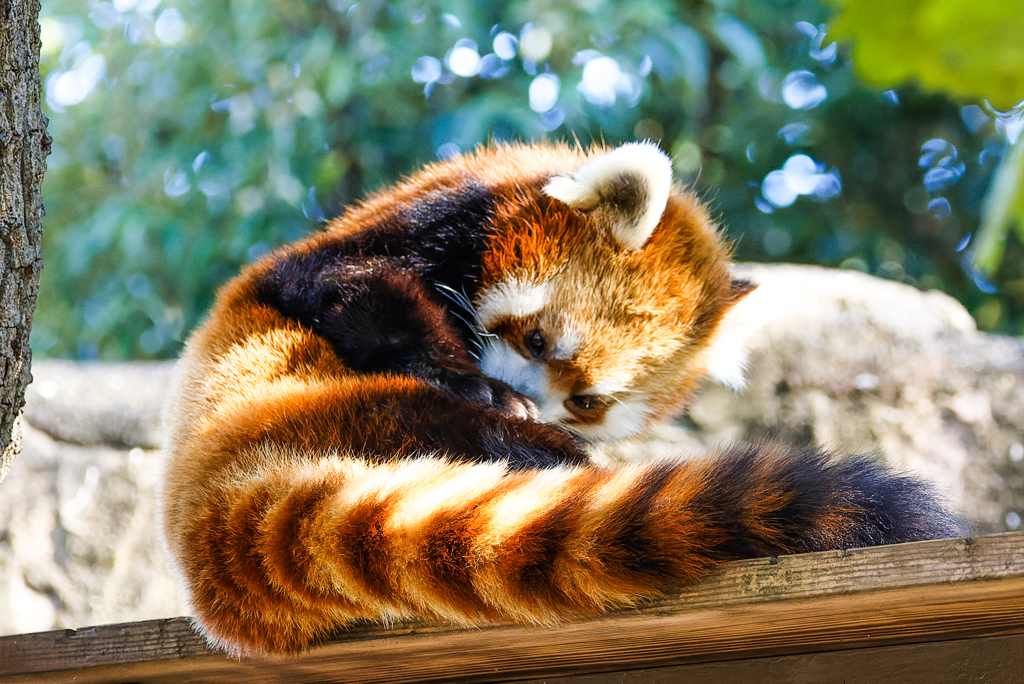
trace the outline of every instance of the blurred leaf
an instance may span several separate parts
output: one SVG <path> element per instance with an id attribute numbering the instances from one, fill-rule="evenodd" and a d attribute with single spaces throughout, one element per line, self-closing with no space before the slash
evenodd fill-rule
<path id="1" fill-rule="evenodd" d="M 1016 143 L 1008 149 L 998 167 L 982 206 L 981 221 L 976 246 L 973 253 L 973 259 L 976 269 L 990 278 L 996 271 L 1002 262 L 1011 224 L 1015 221 L 1024 241 L 1024 135 Z"/>
<path id="2" fill-rule="evenodd" d="M 987 99 L 998 109 L 1008 110 L 1024 99 L 1024 8 L 1019 0 L 984 0 L 980 2 L 961 0 L 828 0 L 842 8 L 833 27 L 834 36 L 852 38 L 854 61 L 859 74 L 868 82 L 886 89 L 914 79 L 924 86 L 974 100 Z"/>

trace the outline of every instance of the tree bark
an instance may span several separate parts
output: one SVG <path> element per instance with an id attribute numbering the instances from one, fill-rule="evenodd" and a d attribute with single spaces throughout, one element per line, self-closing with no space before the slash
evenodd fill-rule
<path id="1" fill-rule="evenodd" d="M 0 265 L 0 389 L 0 482 L 20 448 L 20 418 L 25 386 L 31 381 L 29 336 L 42 266 L 41 249 L 43 207 L 41 202 L 40 189 L 51 141 L 46 131 L 47 121 L 40 108 L 41 90 L 39 70 L 40 32 L 38 22 L 39 0 L 0 0 Z"/>

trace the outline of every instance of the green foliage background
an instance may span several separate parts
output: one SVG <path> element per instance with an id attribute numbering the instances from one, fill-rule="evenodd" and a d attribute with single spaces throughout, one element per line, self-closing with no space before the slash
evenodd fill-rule
<path id="1" fill-rule="evenodd" d="M 978 227 L 984 194 L 1006 147 L 1006 127 L 970 103 L 908 85 L 886 93 L 857 76 L 844 48 L 832 46 L 833 5 L 813 0 L 752 1 L 513 0 L 505 3 L 314 0 L 117 0 L 113 2 L 43 0 L 43 67 L 54 146 L 43 190 L 47 211 L 44 274 L 32 341 L 37 354 L 83 358 L 156 358 L 173 356 L 212 301 L 216 288 L 246 263 L 306 233 L 347 204 L 435 158 L 491 140 L 566 139 L 620 141 L 650 137 L 674 154 L 678 175 L 698 186 L 720 214 L 741 259 L 806 262 L 855 268 L 954 294 L 970 308 L 984 329 L 1024 333 L 1024 248 L 1011 234 L 989 283 L 974 271 L 962 242 Z M 788 206 L 769 202 L 764 180 L 797 153 L 813 158 L 822 177 L 840 180 L 841 192 L 806 192 Z M 487 67 L 482 74 L 459 76 L 451 51 L 468 38 Z M 556 105 L 530 99 L 538 77 L 558 84 Z M 520 40 L 516 55 L 504 61 L 492 53 L 505 49 L 494 40 L 505 31 Z M 939 167 L 957 170 L 953 178 L 925 187 L 925 174 Z M 597 55 L 612 58 L 621 74 L 612 89 L 609 60 L 595 82 Z M 938 139 L 943 152 L 922 160 L 922 144 Z M 433 69 L 440 79 L 427 84 L 414 80 Z M 804 86 L 785 96 L 791 79 Z"/>

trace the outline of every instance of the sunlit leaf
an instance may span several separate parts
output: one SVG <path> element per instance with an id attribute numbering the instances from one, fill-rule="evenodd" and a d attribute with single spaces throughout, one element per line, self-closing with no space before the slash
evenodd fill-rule
<path id="1" fill-rule="evenodd" d="M 859 74 L 868 82 L 886 88 L 913 80 L 924 86 L 974 100 L 986 99 L 999 109 L 1009 109 L 1024 99 L 1024 7 L 1019 0 L 982 0 L 978 2 L 963 0 L 829 0 L 841 9 L 832 27 L 835 37 L 852 38 L 854 61 Z"/>
<path id="2" fill-rule="evenodd" d="M 1015 220 L 1024 240 L 1024 135 L 1016 143 L 1010 147 L 998 167 L 982 207 L 981 221 L 976 246 L 973 253 L 973 260 L 976 268 L 984 274 L 992 276 L 1002 261 L 1011 223 Z"/>

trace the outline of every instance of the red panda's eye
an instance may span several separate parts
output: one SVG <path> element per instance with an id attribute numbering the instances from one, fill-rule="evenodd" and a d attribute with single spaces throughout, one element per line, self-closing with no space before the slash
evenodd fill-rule
<path id="1" fill-rule="evenodd" d="M 581 417 L 599 417 L 609 405 L 612 401 L 609 397 L 601 395 L 588 395 L 583 394 L 571 396 L 563 403 L 567 409 L 574 414 Z"/>
<path id="2" fill-rule="evenodd" d="M 573 402 L 578 408 L 585 410 L 591 410 L 594 406 L 595 403 L 592 396 L 584 395 L 578 395 L 571 398 Z"/>
<path id="3" fill-rule="evenodd" d="M 545 350 L 546 346 L 546 341 L 543 333 L 539 330 L 534 330 L 527 333 L 524 340 L 526 346 L 535 358 L 539 358 Z"/>

